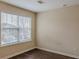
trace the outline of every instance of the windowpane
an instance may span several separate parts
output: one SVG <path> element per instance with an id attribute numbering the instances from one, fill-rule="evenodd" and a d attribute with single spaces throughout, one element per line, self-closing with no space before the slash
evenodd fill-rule
<path id="1" fill-rule="evenodd" d="M 5 13 L 2 12 L 1 15 L 1 44 L 6 44 L 15 42 L 19 41 L 17 40 L 18 38 L 18 29 L 17 16 L 15 15 L 13 15 Z"/>
<path id="2" fill-rule="evenodd" d="M 19 18 L 15 15 L 8 14 L 4 13 L 1 13 L 1 26 L 4 28 L 14 28 L 18 27 L 18 23 L 16 22 L 18 21 L 17 18 Z"/>
<path id="3" fill-rule="evenodd" d="M 32 41 L 30 40 L 31 38 L 31 18 L 20 16 L 19 19 L 19 40 L 22 41 Z"/>
<path id="4" fill-rule="evenodd" d="M 6 24 L 6 20 L 7 16 L 6 18 L 7 14 L 2 12 L 1 15 L 1 27 L 5 22 Z"/>
<path id="5" fill-rule="evenodd" d="M 19 28 L 27 28 L 27 21 L 29 21 L 25 18 L 27 17 L 19 16 Z"/>
<path id="6" fill-rule="evenodd" d="M 13 43 L 19 41 L 17 40 L 18 38 L 18 29 L 17 29 L 5 28 L 7 29 L 2 29 L 1 38 L 2 39 L 1 42 L 2 44 L 6 44 Z"/>
<path id="7" fill-rule="evenodd" d="M 18 26 L 17 20 L 18 22 L 17 17 L 16 15 L 7 14 L 7 19 L 6 23 L 12 26 L 9 28 L 13 27 L 11 28 L 17 28 Z"/>

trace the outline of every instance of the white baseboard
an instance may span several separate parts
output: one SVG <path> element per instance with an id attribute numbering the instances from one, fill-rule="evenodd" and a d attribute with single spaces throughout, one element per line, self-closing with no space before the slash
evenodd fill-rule
<path id="1" fill-rule="evenodd" d="M 50 50 L 45 48 L 37 47 L 38 49 L 50 52 L 56 53 L 67 56 L 79 59 L 79 56 L 77 56 L 69 54 L 56 51 Z"/>
<path id="2" fill-rule="evenodd" d="M 13 55 L 4 56 L 6 57 L 0 58 L 1 59 L 7 59 L 12 57 L 23 53 L 34 49 L 37 47 L 32 47 L 34 48 L 30 48 L 20 52 L 12 54 Z"/>

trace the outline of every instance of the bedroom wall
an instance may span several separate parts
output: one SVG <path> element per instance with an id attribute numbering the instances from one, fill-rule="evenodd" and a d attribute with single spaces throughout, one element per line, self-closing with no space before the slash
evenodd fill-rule
<path id="1" fill-rule="evenodd" d="M 37 18 L 37 39 L 38 47 L 44 48 L 47 49 L 54 51 L 56 51 L 68 54 L 70 55 L 79 56 L 79 5 L 75 5 L 75 6 L 66 7 L 53 10 L 48 11 L 46 12 L 38 13 Z"/>
<path id="2" fill-rule="evenodd" d="M 0 2 L 0 11 L 11 13 L 16 14 L 27 16 L 31 16 L 32 18 L 32 35 L 33 33 L 32 37 L 32 41 L 20 44 L 11 45 L 11 46 L 0 47 L 0 59 L 3 57 L 5 57 L 19 52 L 24 51 L 30 48 L 32 48 L 36 46 L 35 37 L 35 25 L 36 19 L 35 21 L 36 17 L 36 13 L 26 10 L 13 6 L 2 2 Z"/>

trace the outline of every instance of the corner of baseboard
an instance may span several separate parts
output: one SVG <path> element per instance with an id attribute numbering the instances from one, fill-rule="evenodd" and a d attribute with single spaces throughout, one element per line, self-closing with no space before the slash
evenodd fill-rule
<path id="1" fill-rule="evenodd" d="M 65 53 L 61 52 L 48 49 L 39 47 L 35 47 L 37 48 L 45 51 L 56 53 L 67 56 L 79 59 L 79 56 L 77 56 Z"/>
<path id="2" fill-rule="evenodd" d="M 6 56 L 2 58 L 0 58 L 1 59 L 6 59 L 10 58 L 19 54 L 21 54 L 28 51 L 38 48 L 36 49 L 39 49 L 51 52 L 56 53 L 63 55 L 68 56 L 79 59 L 79 56 L 71 55 L 72 54 L 63 53 L 58 51 L 54 51 L 49 49 L 38 47 L 32 47 L 34 48 L 27 49 L 24 51 L 19 52 L 11 55 Z"/>

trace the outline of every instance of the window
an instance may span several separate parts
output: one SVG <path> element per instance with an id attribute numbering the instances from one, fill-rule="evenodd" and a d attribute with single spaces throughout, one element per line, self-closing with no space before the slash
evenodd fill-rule
<path id="1" fill-rule="evenodd" d="M 1 35 L 0 44 L 1 46 L 13 44 L 18 43 L 31 41 L 31 17 L 27 17 L 23 16 L 15 15 L 2 12 L 1 13 Z"/>

